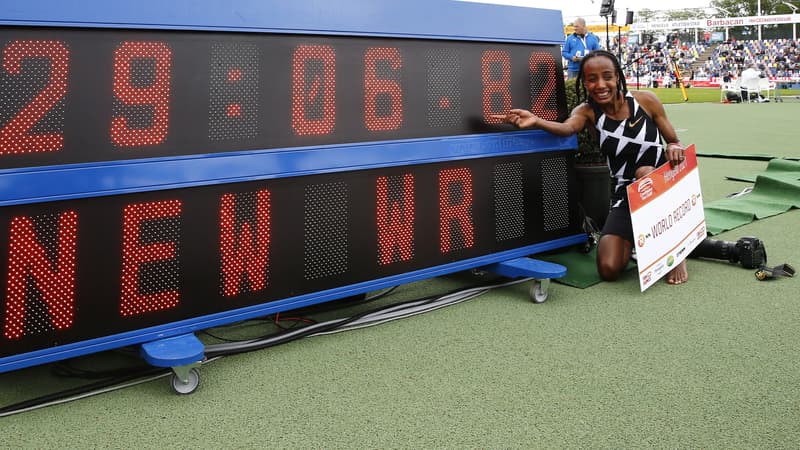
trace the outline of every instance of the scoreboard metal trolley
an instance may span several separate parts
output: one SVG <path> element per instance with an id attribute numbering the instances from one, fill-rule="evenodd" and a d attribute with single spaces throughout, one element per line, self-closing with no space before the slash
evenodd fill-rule
<path id="1" fill-rule="evenodd" d="M 203 358 L 203 348 L 194 331 L 463 270 L 487 267 L 504 275 L 537 277 L 534 300 L 546 298 L 546 280 L 563 275 L 565 268 L 527 258 L 538 253 L 587 241 L 578 214 L 572 154 L 577 141 L 537 131 L 516 131 L 489 118 L 512 107 L 525 107 L 548 119 L 561 120 L 567 116 L 560 52 L 562 31 L 560 11 L 438 0 L 266 1 L 262 0 L 184 1 L 29 0 L 4 7 L 0 28 L 0 372 L 130 345 L 139 345 L 147 362 L 176 370 L 179 390 L 190 391 L 198 384 L 193 366 Z"/>

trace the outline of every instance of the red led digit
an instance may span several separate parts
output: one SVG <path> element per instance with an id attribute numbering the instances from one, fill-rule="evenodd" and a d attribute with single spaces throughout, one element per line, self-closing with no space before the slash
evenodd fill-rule
<path id="1" fill-rule="evenodd" d="M 301 45 L 296 48 L 293 55 L 292 68 L 292 128 L 297 135 L 322 135 L 330 133 L 334 128 L 336 120 L 336 79 L 336 57 L 333 48 L 327 45 Z"/>
<path id="2" fill-rule="evenodd" d="M 552 54 L 540 52 L 532 52 L 529 58 L 530 82 L 530 89 L 532 101 L 531 111 L 537 115 L 547 120 L 558 120 L 558 107 L 556 93 L 556 62 Z"/>
<path id="3" fill-rule="evenodd" d="M 396 130 L 400 128 L 403 118 L 402 89 L 398 80 L 382 77 L 378 75 L 376 66 L 379 61 L 386 62 L 392 71 L 396 72 L 399 79 L 402 62 L 398 48 L 373 47 L 366 50 L 364 58 L 365 73 L 364 86 L 364 111 L 366 128 L 372 131 Z"/>
<path id="4" fill-rule="evenodd" d="M 152 241 L 152 239 L 142 239 L 143 223 L 158 219 L 179 218 L 182 207 L 179 199 L 126 205 L 123 212 L 123 234 L 120 312 L 122 316 L 139 315 L 148 312 L 173 308 L 179 303 L 180 294 L 177 289 L 164 289 L 162 282 L 167 279 L 178 277 L 174 271 L 159 274 L 158 279 L 145 279 L 141 276 L 142 268 L 145 264 L 177 259 L 177 247 L 175 241 L 143 243 Z M 162 227 L 158 231 L 167 235 L 177 230 L 167 230 Z"/>
<path id="5" fill-rule="evenodd" d="M 249 284 L 249 291 L 254 292 L 266 289 L 269 263 L 269 256 L 271 236 L 271 217 L 270 192 L 266 190 L 256 192 L 254 210 L 249 212 L 256 219 L 252 222 L 244 221 L 237 217 L 237 196 L 233 194 L 226 194 L 221 197 L 220 220 L 221 288 L 223 296 L 230 297 L 239 295 L 245 277 Z"/>
<path id="6" fill-rule="evenodd" d="M 481 63 L 481 74 L 483 86 L 483 110 L 485 123 L 500 123 L 500 119 L 495 119 L 489 116 L 496 114 L 503 114 L 512 108 L 512 99 L 510 91 L 511 75 L 511 64 L 510 57 L 506 51 L 487 51 L 483 53 Z"/>
<path id="7" fill-rule="evenodd" d="M 379 177 L 376 182 L 376 216 L 378 235 L 378 259 L 380 265 L 386 265 L 396 261 L 396 256 L 402 261 L 407 261 L 413 258 L 413 245 L 415 213 L 414 208 L 414 178 L 412 174 L 403 174 L 401 181 L 394 177 L 394 184 L 402 186 L 394 189 L 395 192 L 391 192 L 389 177 Z"/>
<path id="8" fill-rule="evenodd" d="M 66 96 L 69 59 L 69 52 L 64 43 L 59 41 L 45 41 L 24 40 L 10 42 L 3 50 L 3 70 L 16 78 L 28 81 L 22 71 L 22 62 L 27 59 L 44 58 L 49 61 L 49 75 L 46 86 L 10 120 L 0 130 L 0 154 L 12 154 L 59 151 L 63 148 L 63 133 L 30 133 L 31 129 L 45 117 Z M 13 89 L 7 92 L 2 92 L 2 102 L 14 102 L 14 96 L 19 93 L 19 89 Z M 54 118 L 58 128 L 63 128 L 63 117 Z"/>
<path id="9" fill-rule="evenodd" d="M 77 212 L 68 211 L 57 215 L 40 216 L 35 219 L 55 221 L 57 226 L 55 235 L 45 236 L 37 236 L 33 218 L 24 216 L 13 217 L 10 225 L 9 244 L 7 299 L 4 326 L 4 336 L 8 339 L 18 339 L 25 335 L 26 330 L 34 329 L 39 332 L 49 331 L 49 327 L 59 330 L 69 329 L 73 324 L 75 304 L 75 282 L 77 223 Z M 26 321 L 26 311 L 32 288 L 38 291 L 40 300 L 47 306 L 47 317 L 35 317 Z M 53 258 L 49 257 L 53 252 L 48 250 L 55 250 Z M 41 325 L 50 322 L 48 328 Z"/>
<path id="10" fill-rule="evenodd" d="M 122 113 L 113 117 L 110 129 L 111 140 L 118 147 L 135 147 L 160 144 L 166 139 L 169 123 L 169 106 L 170 100 L 172 52 L 164 42 L 125 41 L 117 48 L 114 55 L 113 90 L 116 100 L 127 106 L 151 106 L 152 108 L 135 109 L 135 113 L 126 114 L 122 106 Z M 144 73 L 134 63 L 152 60 L 154 73 Z M 150 84 L 141 86 L 145 81 Z"/>
<path id="11" fill-rule="evenodd" d="M 466 168 L 442 170 L 439 174 L 439 206 L 440 228 L 440 252 L 447 253 L 453 250 L 473 247 L 474 242 L 474 228 L 472 216 L 473 198 L 473 184 L 471 171 Z M 456 236 L 452 233 L 456 230 L 460 231 Z"/>

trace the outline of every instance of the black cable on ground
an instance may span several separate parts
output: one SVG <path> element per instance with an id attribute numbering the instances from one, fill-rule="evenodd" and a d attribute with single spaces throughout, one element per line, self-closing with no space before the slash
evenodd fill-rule
<path id="1" fill-rule="evenodd" d="M 0 408 L 0 417 L 11 415 L 50 404 L 56 404 L 72 398 L 82 398 L 82 396 L 114 386 L 143 378 L 157 376 L 163 376 L 171 372 L 171 368 L 149 367 L 145 370 L 141 370 L 135 373 L 122 376 L 118 376 L 114 378 L 49 394 L 20 402 Z"/>
<path id="2" fill-rule="evenodd" d="M 432 303 L 439 299 L 482 288 L 489 289 L 500 286 L 484 284 L 450 291 L 444 294 L 434 295 L 383 306 L 348 317 L 310 325 L 291 331 L 282 331 L 255 339 L 243 341 L 238 344 L 220 344 L 208 346 L 205 355 L 205 362 L 225 356 L 244 353 L 284 344 L 308 336 L 327 332 L 340 328 L 365 317 L 386 310 L 397 309 L 405 305 L 411 305 L 415 308 Z M 46 406 L 63 403 L 116 389 L 130 385 L 146 382 L 169 375 L 173 371 L 169 368 L 145 366 L 129 374 L 117 375 L 121 371 L 125 371 L 130 369 L 120 369 L 96 372 L 81 370 L 63 370 L 64 376 L 95 378 L 107 373 L 118 376 L 86 385 L 68 389 L 9 405 L 0 408 L 0 418 Z M 393 288 L 377 296 L 382 297 L 393 290 Z"/>
<path id="3" fill-rule="evenodd" d="M 697 152 L 697 157 L 728 159 L 748 160 L 757 161 L 769 161 L 775 159 L 800 160 L 800 158 L 791 156 L 781 156 L 759 155 L 747 155 L 725 154 L 705 153 L 701 153 Z"/>

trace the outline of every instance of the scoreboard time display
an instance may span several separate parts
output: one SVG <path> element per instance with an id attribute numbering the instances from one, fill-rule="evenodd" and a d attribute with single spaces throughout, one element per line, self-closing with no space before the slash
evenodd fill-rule
<path id="1" fill-rule="evenodd" d="M 557 79 L 560 53 L 552 46 L 374 38 L 102 30 L 8 29 L 0 31 L 2 45 L 0 159 L 3 168 L 116 160 L 261 149 L 286 149 L 292 147 L 498 132 L 490 116 L 521 105 L 553 121 L 565 115 L 564 104 L 556 101 L 564 83 Z"/>
<path id="2" fill-rule="evenodd" d="M 308 16 L 306 4 L 263 10 L 250 1 L 232 2 L 230 7 L 262 18 L 246 27 L 209 6 L 205 26 L 194 15 L 130 19 L 112 6 L 87 2 L 107 11 L 82 24 L 71 16 L 52 20 L 64 7 L 44 15 L 34 0 L 27 15 L 0 24 L 0 371 L 178 334 L 496 262 L 582 241 L 572 187 L 574 139 L 559 139 L 541 132 L 513 132 L 489 116 L 520 106 L 554 121 L 567 116 L 558 37 L 510 39 L 524 25 L 482 23 L 487 16 L 510 21 L 554 14 L 540 10 L 434 1 L 401 6 L 370 2 Z M 405 24 L 415 5 L 462 17 L 462 25 L 480 22 L 478 36 L 454 35 L 447 17 L 420 25 Z M 362 8 L 384 13 L 386 17 L 365 25 Z"/>

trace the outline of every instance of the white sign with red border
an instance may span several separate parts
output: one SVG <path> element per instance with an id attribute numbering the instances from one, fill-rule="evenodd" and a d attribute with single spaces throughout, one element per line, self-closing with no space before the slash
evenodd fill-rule
<path id="1" fill-rule="evenodd" d="M 685 161 L 672 167 L 668 162 L 627 187 L 640 282 L 642 292 L 668 273 L 686 258 L 691 251 L 707 236 L 695 147 L 692 143 L 685 151 Z"/>

